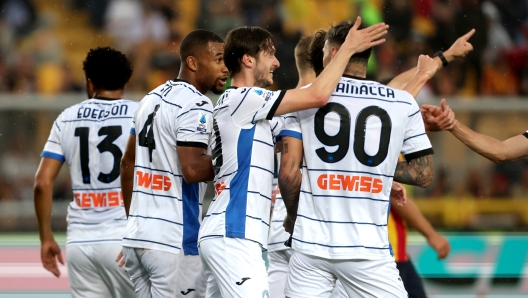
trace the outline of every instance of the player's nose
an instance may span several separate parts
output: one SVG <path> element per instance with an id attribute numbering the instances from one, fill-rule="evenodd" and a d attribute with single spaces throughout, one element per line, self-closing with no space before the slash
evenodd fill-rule
<path id="1" fill-rule="evenodd" d="M 272 65 L 275 69 L 276 68 L 280 67 L 280 62 L 278 60 L 275 56 L 273 56 L 273 60 Z"/>

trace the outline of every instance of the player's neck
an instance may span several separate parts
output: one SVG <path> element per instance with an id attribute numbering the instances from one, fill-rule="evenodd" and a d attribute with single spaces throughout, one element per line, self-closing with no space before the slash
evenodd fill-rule
<path id="1" fill-rule="evenodd" d="M 252 72 L 247 72 L 243 70 L 242 71 L 231 77 L 231 86 L 238 87 L 260 87 L 262 86 L 257 86 L 255 85 L 256 81 L 255 77 Z"/>
<path id="2" fill-rule="evenodd" d="M 113 100 L 123 99 L 124 97 L 124 92 L 123 88 L 118 90 L 96 90 L 92 96 L 92 98 L 98 99 Z"/>
<path id="3" fill-rule="evenodd" d="M 344 75 L 352 76 L 362 78 L 366 78 L 367 72 L 367 67 L 364 65 L 356 63 L 348 63 L 346 67 L 344 73 Z"/>
<path id="4" fill-rule="evenodd" d="M 178 80 L 182 80 L 192 85 L 202 94 L 203 94 L 207 93 L 208 89 L 208 88 L 201 86 L 198 81 L 193 74 L 189 74 L 188 72 L 184 71 L 180 71 L 180 72 L 177 78 Z"/>
<path id="5" fill-rule="evenodd" d="M 311 72 L 301 74 L 300 72 L 299 75 L 299 80 L 298 84 L 296 88 L 300 88 L 305 86 L 309 84 L 314 82 L 316 78 L 315 74 L 313 71 L 309 71 Z"/>

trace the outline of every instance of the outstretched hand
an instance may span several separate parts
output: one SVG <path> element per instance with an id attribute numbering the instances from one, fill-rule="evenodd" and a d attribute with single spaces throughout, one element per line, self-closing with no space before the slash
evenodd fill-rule
<path id="1" fill-rule="evenodd" d="M 450 55 L 451 56 L 456 58 L 457 57 L 465 57 L 469 52 L 473 50 L 473 46 L 468 41 L 472 36 L 475 32 L 475 29 L 473 29 L 467 33 L 456 40 L 452 46 L 446 51 L 445 50 L 444 56 Z"/>
<path id="2" fill-rule="evenodd" d="M 407 200 L 406 190 L 404 186 L 401 184 L 397 182 L 393 181 L 390 196 L 391 203 L 395 204 L 398 206 L 403 206 L 406 204 Z"/>
<path id="3" fill-rule="evenodd" d="M 354 53 L 359 53 L 364 51 L 369 48 L 373 47 L 382 43 L 385 42 L 385 39 L 379 39 L 387 34 L 387 29 L 390 27 L 384 23 L 379 23 L 363 29 L 359 30 L 358 29 L 361 24 L 361 17 L 358 17 L 352 28 L 350 30 L 342 46 L 348 47 L 354 51 Z"/>
<path id="4" fill-rule="evenodd" d="M 456 125 L 457 121 L 454 113 L 449 106 L 448 107 L 444 98 L 441 102 L 441 107 L 426 104 L 422 105 L 421 111 L 422 117 L 424 121 L 426 131 L 429 132 L 441 131 L 450 130 Z"/>

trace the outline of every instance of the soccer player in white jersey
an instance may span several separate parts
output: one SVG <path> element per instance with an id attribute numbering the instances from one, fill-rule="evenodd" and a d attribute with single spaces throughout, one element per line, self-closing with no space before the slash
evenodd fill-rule
<path id="1" fill-rule="evenodd" d="M 204 297 L 205 280 L 200 259 L 198 255 L 197 240 L 201 219 L 201 206 L 206 186 L 202 181 L 210 181 L 214 177 L 211 158 L 207 153 L 212 125 L 212 102 L 204 94 L 209 90 L 215 93 L 221 93 L 227 79 L 227 71 L 223 59 L 223 41 L 218 35 L 206 30 L 194 30 L 183 39 L 180 48 L 182 61 L 178 78 L 161 85 L 146 95 L 141 102 L 136 114 L 127 146 L 122 162 L 122 175 L 123 195 L 128 218 L 127 230 L 123 240 L 124 265 L 140 297 Z"/>
<path id="2" fill-rule="evenodd" d="M 73 297 L 135 297 L 134 289 L 126 273 L 116 265 L 112 256 L 121 250 L 121 240 L 125 232 L 126 220 L 121 191 L 119 164 L 127 141 L 127 134 L 130 129 L 131 119 L 138 105 L 138 103 L 124 99 L 124 87 L 132 73 L 132 65 L 125 55 L 109 47 L 90 50 L 83 64 L 85 74 L 88 99 L 67 109 L 61 113 L 54 123 L 48 140 L 41 155 L 42 159 L 36 174 L 34 192 L 35 207 L 38 220 L 41 243 L 41 258 L 44 267 L 58 277 L 60 273 L 56 259 L 63 263 L 60 249 L 53 237 L 50 219 L 52 207 L 53 183 L 63 163 L 67 163 L 70 169 L 74 199 L 68 207 L 66 252 L 67 256 L 68 276 Z"/>
<path id="3" fill-rule="evenodd" d="M 384 41 L 381 37 L 386 33 L 387 25 L 379 24 L 363 30 L 357 30 L 358 23 L 351 29 L 343 45 L 332 61 L 310 88 L 273 92 L 262 89 L 273 84 L 273 71 L 279 67 L 271 34 L 262 28 L 254 27 L 244 27 L 235 29 L 229 32 L 226 40 L 224 57 L 226 65 L 231 74 L 232 84 L 220 98 L 213 114 L 213 129 L 212 144 L 216 194 L 200 229 L 199 238 L 199 248 L 208 282 L 207 297 L 269 297 L 267 274 L 261 252 L 267 248 L 270 214 L 271 188 L 273 176 L 273 143 L 270 120 L 275 116 L 304 109 L 318 107 L 325 105 L 351 55 Z"/>
<path id="4" fill-rule="evenodd" d="M 293 113 L 283 126 L 283 146 L 279 181 L 284 202 L 289 213 L 284 225 L 289 232 L 295 222 L 292 238 L 293 254 L 290 261 L 290 271 L 286 284 L 285 294 L 289 297 L 329 297 L 336 279 L 340 280 L 349 296 L 406 297 L 406 293 L 391 255 L 386 228 L 389 204 L 392 179 L 425 187 L 432 179 L 432 148 L 426 135 L 418 106 L 410 94 L 370 81 L 365 81 L 367 63 L 371 49 L 352 57 L 328 104 L 320 109 L 314 109 Z M 323 64 L 327 65 L 344 40 L 344 35 L 351 26 L 348 22 L 342 22 L 329 30 L 323 51 L 324 55 Z M 420 57 L 420 62 L 425 62 L 426 68 L 417 67 L 415 79 L 408 84 L 421 86 L 436 72 L 436 62 L 430 58 Z M 399 163 L 394 175 L 399 153 L 403 150 L 409 162 Z M 299 171 L 299 162 L 303 162 L 302 175 Z"/>

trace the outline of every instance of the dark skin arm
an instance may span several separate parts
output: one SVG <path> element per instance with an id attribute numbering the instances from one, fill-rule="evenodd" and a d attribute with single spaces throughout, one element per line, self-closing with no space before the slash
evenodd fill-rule
<path id="1" fill-rule="evenodd" d="M 60 249 L 54 238 L 51 226 L 52 197 L 53 193 L 53 185 L 62 165 L 62 162 L 51 158 L 46 158 L 42 158 L 36 174 L 34 185 L 34 201 L 36 214 L 39 226 L 39 234 L 41 242 L 41 260 L 44 268 L 52 273 L 57 277 L 60 277 L 60 271 L 57 264 L 57 259 L 62 264 L 64 264 Z"/>
<path id="2" fill-rule="evenodd" d="M 133 188 L 134 176 L 135 157 L 135 153 L 136 147 L 135 148 L 136 140 L 136 135 L 130 134 L 121 162 L 120 171 L 120 178 L 123 198 L 125 210 L 127 218 L 128 218 L 131 202 Z"/>
<path id="3" fill-rule="evenodd" d="M 431 182 L 433 178 L 434 170 L 432 153 L 428 155 L 424 156 L 414 159 L 409 162 L 405 161 L 398 162 L 395 172 L 394 177 L 394 181 L 399 182 L 405 184 L 418 186 L 426 188 Z"/>
<path id="4" fill-rule="evenodd" d="M 282 197 L 287 210 L 287 216 L 284 223 L 285 230 L 291 234 L 292 233 L 297 213 L 302 176 L 300 170 L 300 168 L 303 156 L 303 147 L 302 140 L 291 137 L 282 137 L 282 146 L 281 161 L 278 179 Z"/>
<path id="5" fill-rule="evenodd" d="M 202 148 L 197 147 L 181 146 L 177 146 L 177 151 L 179 160 L 182 170 L 183 177 L 188 184 L 193 183 L 211 181 L 214 179 L 214 174 L 211 155 L 207 155 L 207 150 Z"/>

